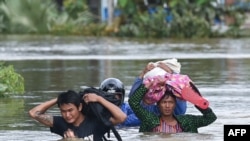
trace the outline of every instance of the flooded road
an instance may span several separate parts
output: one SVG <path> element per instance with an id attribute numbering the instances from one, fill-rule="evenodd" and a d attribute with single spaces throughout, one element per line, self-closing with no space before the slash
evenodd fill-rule
<path id="1" fill-rule="evenodd" d="M 124 140 L 131 140 L 136 141 L 147 140 L 162 141 L 160 140 L 181 141 L 200 140 L 209 141 L 223 141 L 223 126 L 226 124 L 250 124 L 250 97 L 249 93 L 250 89 L 250 39 L 222 39 L 200 40 L 157 40 L 143 39 L 145 40 L 106 38 L 66 37 L 42 36 L 0 36 L 0 61 L 3 61 L 14 66 L 15 70 L 23 76 L 25 80 L 25 93 L 21 95 L 0 99 L 0 140 L 12 141 L 54 141 L 62 139 L 57 135 L 50 133 L 49 129 L 29 118 L 27 113 L 30 108 L 42 102 L 50 99 L 56 96 L 59 92 L 70 89 L 79 90 L 81 86 L 93 86 L 98 87 L 101 81 L 108 77 L 116 77 L 120 79 L 124 82 L 126 89 L 126 94 L 128 94 L 134 79 L 148 62 L 171 58 L 178 58 L 182 65 L 182 74 L 188 74 L 195 83 L 204 97 L 209 101 L 211 106 L 218 118 L 213 124 L 199 129 L 199 134 L 184 133 L 169 135 L 138 133 L 138 128 L 123 128 L 118 130 Z M 192 104 L 188 103 L 187 113 L 194 114 L 199 114 Z M 48 112 L 54 114 L 60 114 L 56 107 Z"/>

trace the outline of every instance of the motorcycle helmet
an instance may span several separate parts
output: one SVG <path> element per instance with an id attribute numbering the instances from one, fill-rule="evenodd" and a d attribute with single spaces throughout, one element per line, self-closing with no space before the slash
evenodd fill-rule
<path id="1" fill-rule="evenodd" d="M 117 95 L 121 101 L 122 104 L 124 102 L 125 92 L 124 86 L 122 82 L 119 79 L 115 78 L 108 78 L 106 79 L 105 80 L 101 82 L 100 87 L 101 90 L 103 91 Z"/>

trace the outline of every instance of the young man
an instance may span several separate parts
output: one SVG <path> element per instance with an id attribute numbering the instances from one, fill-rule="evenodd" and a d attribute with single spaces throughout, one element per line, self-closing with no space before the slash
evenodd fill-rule
<path id="1" fill-rule="evenodd" d="M 214 113 L 211 108 L 201 109 L 196 106 L 196 108 L 204 115 L 185 115 L 187 114 L 181 115 L 176 115 L 174 114 L 174 110 L 176 106 L 176 98 L 171 91 L 166 91 L 164 95 L 161 100 L 157 102 L 157 105 L 160 111 L 160 115 L 156 114 L 144 109 L 145 108 L 141 105 L 141 101 L 146 93 L 147 93 L 148 89 L 152 84 L 148 84 L 146 87 L 143 83 L 129 99 L 129 103 L 131 107 L 137 116 L 141 121 L 141 126 L 140 124 L 139 132 L 155 132 L 172 133 L 187 132 L 198 133 L 198 128 L 201 127 L 209 125 L 217 119 L 216 115 Z"/>
<path id="2" fill-rule="evenodd" d="M 83 99 L 87 103 L 94 102 L 98 102 L 108 109 L 112 115 L 109 120 L 114 125 L 124 122 L 126 118 L 126 114 L 123 113 L 120 108 L 106 100 L 104 98 L 93 93 L 86 94 L 82 97 L 77 93 L 71 90 L 60 93 L 57 98 L 52 99 L 41 104 L 33 108 L 29 111 L 29 115 L 34 119 L 38 121 L 46 126 L 50 127 L 50 131 L 59 135 L 65 138 L 90 138 L 93 134 L 93 141 L 103 141 L 103 136 L 106 132 L 111 130 L 101 122 L 97 118 L 89 117 L 81 112 L 83 108 L 82 101 Z M 62 116 L 53 116 L 45 113 L 48 109 L 53 107 L 56 103 L 59 108 Z"/>

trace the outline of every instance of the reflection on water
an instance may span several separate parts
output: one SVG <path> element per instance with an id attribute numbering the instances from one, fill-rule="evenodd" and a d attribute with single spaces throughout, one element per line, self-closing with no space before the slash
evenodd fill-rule
<path id="1" fill-rule="evenodd" d="M 188 74 L 195 83 L 204 97 L 209 100 L 210 105 L 219 118 L 213 124 L 199 129 L 199 134 L 182 133 L 180 134 L 160 134 L 138 133 L 138 128 L 123 128 L 118 130 L 124 140 L 131 140 L 136 141 L 147 140 L 162 141 L 160 140 L 181 141 L 199 140 L 210 141 L 219 141 L 223 140 L 223 125 L 228 124 L 250 124 L 250 98 L 249 94 L 250 86 L 250 74 L 250 48 L 248 45 L 250 40 L 242 39 L 233 40 L 229 39 L 200 41 L 157 41 L 151 43 L 144 41 L 130 41 L 106 38 L 97 39 L 74 37 L 61 38 L 55 37 L 8 37 L 0 38 L 0 60 L 4 60 L 8 63 L 13 65 L 17 72 L 24 76 L 25 80 L 25 87 L 26 91 L 24 95 L 8 98 L 0 99 L 0 140 L 31 141 L 37 140 L 42 141 L 57 141 L 62 139 L 57 135 L 50 133 L 49 129 L 29 118 L 27 113 L 30 108 L 42 102 L 55 97 L 61 91 L 70 89 L 79 90 L 81 86 L 91 86 L 98 87 L 100 82 L 108 77 L 116 77 L 122 80 L 125 85 L 127 95 L 135 77 L 137 76 L 148 61 L 153 61 L 165 58 L 177 57 L 182 65 L 182 74 Z M 194 106 L 188 103 L 187 113 L 196 114 L 200 114 Z M 56 107 L 48 111 L 52 114 L 59 115 L 59 110 Z"/>

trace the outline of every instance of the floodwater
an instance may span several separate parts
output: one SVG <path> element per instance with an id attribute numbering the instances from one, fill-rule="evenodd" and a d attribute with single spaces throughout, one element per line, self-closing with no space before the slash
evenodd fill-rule
<path id="1" fill-rule="evenodd" d="M 70 89 L 78 91 L 83 86 L 91 86 L 98 87 L 101 81 L 108 77 L 116 77 L 120 79 L 124 82 L 126 89 L 126 93 L 128 94 L 134 79 L 148 62 L 170 58 L 178 58 L 182 65 L 182 74 L 188 74 L 197 86 L 204 97 L 210 102 L 210 106 L 214 111 L 218 118 L 215 122 L 208 126 L 200 128 L 198 134 L 185 133 L 177 134 L 162 134 L 138 133 L 138 127 L 124 128 L 118 130 L 124 141 L 130 140 L 137 141 L 148 140 L 161 141 L 165 140 L 174 141 L 223 141 L 223 127 L 227 124 L 250 124 L 250 97 L 249 93 L 250 89 L 250 39 L 231 39 L 187 40 L 157 40 L 143 39 L 139 40 L 127 39 L 105 38 L 67 37 L 43 36 L 28 36 L 20 35 L 18 36 L 0 36 L 0 60 L 14 66 L 15 70 L 23 76 L 25 80 L 25 94 L 0 99 L 0 141 L 56 141 L 61 140 L 60 136 L 50 133 L 49 129 L 29 118 L 27 113 L 29 109 L 42 102 L 55 97 L 59 92 Z M 192 104 L 188 103 L 187 113 L 194 114 L 200 114 Z M 56 115 L 60 114 L 56 107 L 49 110 L 48 112 Z"/>

